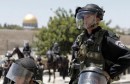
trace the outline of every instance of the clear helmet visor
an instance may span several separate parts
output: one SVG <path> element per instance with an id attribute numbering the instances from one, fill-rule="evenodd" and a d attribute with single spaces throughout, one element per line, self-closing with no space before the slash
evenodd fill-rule
<path id="1" fill-rule="evenodd" d="M 13 81 L 17 84 L 28 84 L 31 79 L 33 75 L 34 74 L 25 68 L 19 65 L 20 64 L 13 63 L 10 68 L 6 76 L 8 78 Z"/>
<path id="2" fill-rule="evenodd" d="M 83 27 L 84 21 L 84 17 L 92 14 L 95 14 L 95 12 L 89 11 L 80 11 L 82 12 L 78 12 L 76 16 L 76 25 L 78 29 L 82 29 Z"/>

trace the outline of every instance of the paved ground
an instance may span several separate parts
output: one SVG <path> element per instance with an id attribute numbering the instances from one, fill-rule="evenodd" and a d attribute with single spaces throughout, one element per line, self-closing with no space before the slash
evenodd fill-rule
<path id="1" fill-rule="evenodd" d="M 44 71 L 43 82 L 45 84 L 68 84 L 70 80 L 69 76 L 68 78 L 67 76 L 64 81 L 63 79 L 59 74 L 59 72 L 55 72 L 56 78 L 55 79 L 55 83 L 54 80 L 53 75 L 51 76 L 51 80 L 52 81 L 48 82 L 49 76 L 46 72 L 48 71 L 46 70 Z"/>
<path id="2" fill-rule="evenodd" d="M 62 78 L 63 77 L 56 77 L 55 82 L 52 81 L 54 81 L 53 77 L 51 77 L 52 79 L 49 83 L 48 80 L 48 76 L 44 76 L 43 79 L 43 83 L 46 84 L 68 84 L 70 79 L 69 77 L 66 77 L 64 81 Z"/>
<path id="3" fill-rule="evenodd" d="M 2 77 L 0 80 L 0 84 L 4 83 L 3 82 Z"/>
<path id="4" fill-rule="evenodd" d="M 48 74 L 45 74 L 43 77 L 43 84 L 69 84 L 70 78 L 68 77 L 66 77 L 64 81 L 60 75 L 59 77 L 59 72 L 54 73 L 56 74 L 56 78 L 54 83 L 53 81 L 54 81 L 53 75 L 51 76 L 51 80 L 52 81 L 48 82 L 49 77 Z M 121 80 L 117 81 L 115 81 L 111 84 L 130 84 L 129 77 L 130 79 L 130 75 L 126 76 L 123 76 Z M 1 77 L 0 82 L 0 84 L 3 84 L 3 79 Z"/>

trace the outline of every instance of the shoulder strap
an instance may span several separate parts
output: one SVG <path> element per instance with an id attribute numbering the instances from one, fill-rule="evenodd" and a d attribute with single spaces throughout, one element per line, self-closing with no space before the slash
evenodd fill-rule
<path id="1" fill-rule="evenodd" d="M 97 43 L 98 45 L 101 44 L 102 41 L 104 37 L 104 34 L 108 31 L 106 30 L 102 29 L 98 31 L 100 32 L 96 33 L 98 34 L 97 37 L 100 37 L 98 42 Z"/>
<path id="2" fill-rule="evenodd" d="M 76 42 L 80 43 L 79 44 L 79 47 L 83 42 L 83 40 L 85 35 L 85 31 L 84 31 L 77 37 Z"/>
<path id="3" fill-rule="evenodd" d="M 94 45 L 94 48 L 96 48 L 96 51 L 99 51 L 100 53 L 101 49 L 100 49 L 102 46 L 102 41 L 104 37 L 105 32 L 107 32 L 107 30 L 102 29 L 100 30 L 99 31 L 95 33 L 94 38 L 95 36 L 96 41 Z M 96 45 L 98 47 L 95 47 Z M 99 49 L 97 49 L 97 48 L 98 48 Z"/>

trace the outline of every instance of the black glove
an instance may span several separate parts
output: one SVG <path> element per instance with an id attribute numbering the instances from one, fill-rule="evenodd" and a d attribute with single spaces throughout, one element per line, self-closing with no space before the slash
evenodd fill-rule
<path id="1" fill-rule="evenodd" d="M 80 69 L 80 64 L 77 58 L 76 58 L 74 59 L 73 59 L 70 66 L 72 67 L 70 68 L 76 69 Z"/>

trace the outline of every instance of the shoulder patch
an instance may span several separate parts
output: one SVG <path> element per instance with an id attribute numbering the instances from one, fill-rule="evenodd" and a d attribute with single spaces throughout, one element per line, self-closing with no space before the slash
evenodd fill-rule
<path id="1" fill-rule="evenodd" d="M 125 48 L 125 45 L 120 41 L 115 41 L 115 44 L 120 47 L 123 48 Z"/>

